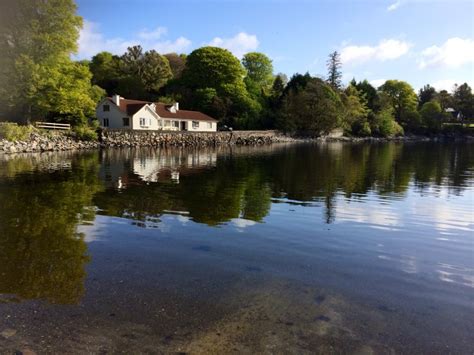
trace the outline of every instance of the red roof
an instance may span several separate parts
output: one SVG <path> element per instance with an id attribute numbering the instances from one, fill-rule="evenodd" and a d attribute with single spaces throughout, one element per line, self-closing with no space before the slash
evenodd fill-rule
<path id="1" fill-rule="evenodd" d="M 155 102 L 155 110 L 158 115 L 162 118 L 179 119 L 184 119 L 200 121 L 213 121 L 218 122 L 215 119 L 201 112 L 197 111 L 183 110 L 179 110 L 174 113 L 170 111 L 171 105 Z M 147 104 L 152 104 L 152 102 L 143 101 L 120 98 L 119 106 L 120 110 L 128 115 L 132 116 Z M 108 99 L 113 102 L 115 102 L 109 97 Z"/>

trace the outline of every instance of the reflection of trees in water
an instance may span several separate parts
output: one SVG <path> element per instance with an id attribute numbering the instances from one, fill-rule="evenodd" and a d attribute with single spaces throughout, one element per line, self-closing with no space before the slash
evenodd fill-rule
<path id="1" fill-rule="evenodd" d="M 142 221 L 150 217 L 158 218 L 169 211 L 187 211 L 194 221 L 214 225 L 239 217 L 260 222 L 269 212 L 272 198 L 285 198 L 295 201 L 316 201 L 325 206 L 325 217 L 327 224 L 335 220 L 335 209 L 338 195 L 353 199 L 363 199 L 369 192 L 384 197 L 403 196 L 411 183 L 419 193 L 438 185 L 447 186 L 448 193 L 459 194 L 471 180 L 474 161 L 473 145 L 428 143 L 424 144 L 393 144 L 332 144 L 284 146 L 263 151 L 258 148 L 220 150 L 214 162 L 207 159 L 205 169 L 191 157 L 182 154 L 174 168 L 182 170 L 179 184 L 166 179 L 158 182 L 145 182 L 134 172 L 133 155 L 102 155 L 99 165 L 99 153 L 30 155 L 4 157 L 0 162 L 0 270 L 0 293 L 17 295 L 24 298 L 43 298 L 56 303 L 77 303 L 84 291 L 85 264 L 88 260 L 86 244 L 76 228 L 81 220 L 94 220 L 95 211 L 89 206 L 96 205 L 110 215 L 123 216 Z M 130 182 L 125 188 L 102 191 L 102 181 L 122 176 Z M 171 150 L 164 155 L 166 162 L 174 154 Z"/>
<path id="2" fill-rule="evenodd" d="M 83 220 L 94 220 L 94 211 L 86 208 L 91 205 L 93 195 L 100 189 L 97 154 L 86 154 L 77 158 L 69 157 L 70 170 L 58 170 L 47 173 L 35 170 L 49 159 L 47 155 L 40 159 L 40 164 L 31 166 L 25 160 L 32 157 L 11 159 L 2 163 L 2 172 L 8 171 L 20 173 L 19 167 L 24 165 L 29 173 L 17 175 L 14 180 L 5 179 L 0 176 L 0 259 L 0 293 L 17 295 L 23 298 L 42 298 L 54 303 L 77 303 L 84 292 L 85 264 L 88 260 L 86 253 L 87 248 L 82 236 L 76 232 L 77 223 Z"/>
<path id="3" fill-rule="evenodd" d="M 336 199 L 339 194 L 352 199 L 364 198 L 371 191 L 382 197 L 399 197 L 406 194 L 411 181 L 419 192 L 434 185 L 448 185 L 448 192 L 459 193 L 467 182 L 469 169 L 474 166 L 474 158 L 469 145 L 432 143 L 414 144 L 391 143 L 387 144 L 353 144 L 331 143 L 315 145 L 289 145 L 258 154 L 259 148 L 242 150 L 236 149 L 220 151 L 216 161 L 201 170 L 198 165 L 186 170 L 187 164 L 180 165 L 185 174 L 177 185 L 167 181 L 146 184 L 142 182 L 131 186 L 119 193 L 111 191 L 96 196 L 97 205 L 111 215 L 127 216 L 141 220 L 151 215 L 156 217 L 169 210 L 187 211 L 195 221 L 213 225 L 240 217 L 260 222 L 269 211 L 272 197 L 301 201 L 316 201 L 324 203 L 326 223 L 334 222 Z M 126 179 L 133 180 L 133 174 L 127 172 Z M 165 154 L 175 154 L 171 151 Z"/>

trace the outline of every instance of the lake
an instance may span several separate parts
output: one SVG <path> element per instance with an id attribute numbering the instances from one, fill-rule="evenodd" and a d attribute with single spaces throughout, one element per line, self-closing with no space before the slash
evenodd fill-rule
<path id="1" fill-rule="evenodd" d="M 474 352 L 474 144 L 464 143 L 340 143 L 282 144 L 259 147 L 230 147 L 195 149 L 137 149 L 9 155 L 0 156 L 0 352 L 125 353 L 414 353 L 470 353 Z"/>

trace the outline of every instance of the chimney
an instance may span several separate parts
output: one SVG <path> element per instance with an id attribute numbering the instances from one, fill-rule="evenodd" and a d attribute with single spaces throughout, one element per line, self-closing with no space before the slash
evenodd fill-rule
<path id="1" fill-rule="evenodd" d="M 178 111 L 179 111 L 179 102 L 175 102 L 174 105 L 175 110 Z"/>
<path id="2" fill-rule="evenodd" d="M 112 101 L 118 106 L 120 105 L 120 101 L 121 97 L 119 95 L 115 94 L 112 97 Z"/>

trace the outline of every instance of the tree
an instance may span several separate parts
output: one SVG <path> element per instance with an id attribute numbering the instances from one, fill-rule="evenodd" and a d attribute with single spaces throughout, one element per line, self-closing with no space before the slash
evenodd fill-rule
<path id="1" fill-rule="evenodd" d="M 355 86 L 349 85 L 341 96 L 342 101 L 344 105 L 344 114 L 343 127 L 345 130 L 357 135 L 370 135 L 371 132 L 369 124 L 367 120 L 369 112 L 370 111 L 367 106 L 367 101 L 362 93 L 357 90 Z"/>
<path id="2" fill-rule="evenodd" d="M 231 84 L 235 84 L 243 87 L 243 79 L 245 72 L 238 59 L 228 50 L 216 47 L 206 46 L 193 51 L 187 58 L 186 67 L 183 73 L 183 79 L 190 88 L 198 88 L 211 87 L 216 89 L 219 95 L 223 92 L 226 85 Z"/>
<path id="3" fill-rule="evenodd" d="M 403 81 L 393 80 L 387 80 L 379 89 L 382 98 L 383 104 L 390 106 L 393 110 L 396 121 L 404 127 L 415 128 L 419 123 L 419 118 L 416 111 L 417 105 L 417 96 L 412 87 L 407 83 Z"/>
<path id="4" fill-rule="evenodd" d="M 436 99 L 440 104 L 442 109 L 445 110 L 449 108 L 453 108 L 454 104 L 452 95 L 446 90 L 442 90 L 437 94 Z"/>
<path id="5" fill-rule="evenodd" d="M 279 124 L 285 128 L 312 134 L 313 135 L 327 134 L 333 129 L 340 126 L 343 116 L 342 103 L 337 93 L 328 85 L 318 78 L 311 78 L 304 87 L 297 90 L 289 90 L 283 99 L 282 108 L 282 119 Z"/>
<path id="6" fill-rule="evenodd" d="M 121 58 L 121 64 L 120 66 L 123 73 L 127 78 L 124 82 L 138 86 L 142 83 L 143 89 L 137 91 L 134 98 L 152 100 L 156 98 L 160 88 L 163 87 L 172 76 L 171 68 L 167 59 L 154 50 L 143 52 L 142 46 L 137 46 L 129 47 L 126 52 Z"/>
<path id="7" fill-rule="evenodd" d="M 194 92 L 199 89 L 214 89 L 220 103 L 224 103 L 227 116 L 216 117 L 229 124 L 234 124 L 246 119 L 255 114 L 258 104 L 253 101 L 248 94 L 244 81 L 245 71 L 240 62 L 230 51 L 220 48 L 207 46 L 195 50 L 187 57 L 186 66 L 182 76 L 181 82 L 190 90 Z M 197 109 L 201 108 L 193 98 L 193 106 Z"/>
<path id="8" fill-rule="evenodd" d="M 341 70 L 342 65 L 340 55 L 337 51 L 333 51 L 335 52 L 330 53 L 329 58 L 327 62 L 328 75 L 327 80 L 328 84 L 335 90 L 340 90 L 341 86 L 342 86 L 341 82 L 342 76 Z"/>
<path id="9" fill-rule="evenodd" d="M 170 66 L 168 60 L 163 56 L 158 53 L 154 50 L 146 51 L 143 57 L 143 61 L 141 77 L 146 90 L 151 93 L 156 94 L 161 87 L 165 85 L 168 80 L 172 78 L 172 74 Z"/>
<path id="10" fill-rule="evenodd" d="M 425 127 L 431 130 L 439 130 L 442 126 L 443 120 L 445 116 L 439 102 L 432 100 L 424 104 L 420 110 L 420 114 L 422 118 L 422 121 Z"/>
<path id="11" fill-rule="evenodd" d="M 368 108 L 374 112 L 378 111 L 380 107 L 379 106 L 379 97 L 376 88 L 375 88 L 366 80 L 356 83 L 355 79 L 351 80 L 351 85 L 355 86 L 355 87 L 360 93 L 364 95 L 367 101 L 367 104 Z"/>
<path id="12" fill-rule="evenodd" d="M 120 58 L 108 52 L 101 52 L 93 56 L 89 64 L 89 68 L 92 73 L 92 83 L 101 87 L 106 91 L 108 95 L 112 95 L 117 93 L 117 87 L 119 82 L 122 75 L 120 71 Z"/>
<path id="13" fill-rule="evenodd" d="M 184 54 L 179 55 L 175 53 L 169 53 L 164 55 L 168 60 L 173 75 L 173 79 L 177 79 L 181 78 L 181 76 L 186 64 L 186 55 Z"/>
<path id="14" fill-rule="evenodd" d="M 466 83 L 459 86 L 456 86 L 453 95 L 453 99 L 455 108 L 461 115 L 463 119 L 474 119 L 474 98 L 471 87 Z"/>
<path id="15" fill-rule="evenodd" d="M 371 128 L 372 132 L 381 136 L 386 137 L 390 136 L 403 134 L 403 129 L 395 120 L 393 113 L 393 109 L 389 107 L 384 107 L 380 112 L 376 114 L 372 123 Z"/>
<path id="16" fill-rule="evenodd" d="M 423 88 L 419 90 L 418 99 L 418 108 L 420 109 L 425 103 L 429 102 L 434 99 L 437 95 L 436 89 L 428 84 L 423 87 Z"/>
<path id="17" fill-rule="evenodd" d="M 50 120 L 69 123 L 75 126 L 84 126 L 88 124 L 88 119 L 95 117 L 95 110 L 97 102 L 105 96 L 105 92 L 99 86 L 90 86 L 92 75 L 87 66 L 78 62 L 72 62 L 67 58 L 63 58 L 63 62 L 51 67 L 43 66 L 40 73 L 38 82 L 34 82 L 34 86 L 37 88 L 35 103 L 35 113 L 41 117 L 46 117 Z"/>
<path id="18" fill-rule="evenodd" d="M 268 91 L 272 84 L 273 80 L 273 67 L 271 59 L 263 53 L 255 52 L 252 52 L 245 54 L 242 60 L 243 67 L 246 69 L 247 74 L 245 78 L 245 82 L 248 88 L 256 88 L 253 90 L 256 91 L 255 95 L 260 95 L 262 91 L 264 92 Z M 251 89 L 248 91 L 251 92 Z"/>
<path id="19" fill-rule="evenodd" d="M 1 16 L 0 57 L 0 104 L 2 116 L 28 122 L 33 118 L 43 118 L 42 102 L 46 99 L 40 95 L 45 93 L 45 87 L 51 86 L 51 73 L 63 73 L 63 75 L 52 75 L 59 81 L 53 84 L 61 91 L 67 90 L 61 85 L 69 80 L 64 75 L 73 74 L 77 68 L 71 63 L 70 56 L 76 50 L 82 19 L 76 15 L 76 4 L 71 0 L 56 0 L 44 1 L 22 0 L 15 1 L 7 0 L 1 2 L 0 9 Z M 50 103 L 55 111 L 61 111 L 61 102 L 54 100 Z M 90 83 L 87 87 L 79 85 L 84 90 L 81 94 L 86 95 L 91 92 Z"/>

